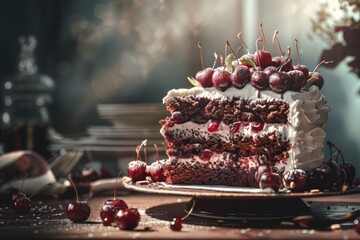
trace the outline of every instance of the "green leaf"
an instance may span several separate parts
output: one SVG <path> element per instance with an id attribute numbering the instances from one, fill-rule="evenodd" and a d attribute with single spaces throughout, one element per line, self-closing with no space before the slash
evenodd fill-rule
<path id="1" fill-rule="evenodd" d="M 240 61 L 250 66 L 255 67 L 256 65 L 256 64 L 252 58 L 247 55 L 242 55 L 244 56 L 240 57 Z"/>
<path id="2" fill-rule="evenodd" d="M 188 80 L 193 86 L 198 87 L 200 86 L 200 84 L 196 81 L 197 80 L 192 77 L 187 77 Z"/>
<path id="3" fill-rule="evenodd" d="M 226 68 L 229 73 L 232 73 L 233 71 L 232 63 L 235 59 L 234 55 L 233 54 L 229 54 L 226 58 L 225 60 Z"/>

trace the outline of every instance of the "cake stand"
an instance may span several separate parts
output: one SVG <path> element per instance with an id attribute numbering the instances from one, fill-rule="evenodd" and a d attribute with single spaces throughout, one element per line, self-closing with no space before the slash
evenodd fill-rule
<path id="1" fill-rule="evenodd" d="M 192 207 L 191 214 L 193 216 L 223 220 L 288 220 L 300 215 L 311 215 L 311 208 L 309 204 L 302 199 L 309 198 L 330 196 L 334 196 L 344 194 L 349 194 L 360 193 L 360 188 L 351 189 L 345 192 L 300 192 L 296 193 L 286 192 L 280 192 L 276 193 L 255 188 L 247 188 L 220 186 L 179 185 L 168 185 L 164 183 L 155 183 L 143 182 L 133 183 L 129 177 L 124 177 L 122 182 L 124 187 L 130 190 L 141 192 L 157 194 L 169 194 L 193 197 L 186 206 L 185 212 L 189 212 Z"/>

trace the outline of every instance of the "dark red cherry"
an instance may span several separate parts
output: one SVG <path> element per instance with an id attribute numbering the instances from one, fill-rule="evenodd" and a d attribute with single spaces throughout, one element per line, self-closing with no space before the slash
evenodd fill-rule
<path id="1" fill-rule="evenodd" d="M 264 90 L 268 88 L 269 84 L 269 79 L 267 75 L 262 71 L 255 71 L 251 76 L 251 83 L 256 89 L 260 90 Z"/>
<path id="2" fill-rule="evenodd" d="M 154 182 L 164 182 L 166 178 L 164 174 L 163 165 L 158 161 L 156 161 L 152 163 L 149 168 L 149 174 L 151 178 Z"/>
<path id="3" fill-rule="evenodd" d="M 117 211 L 116 210 L 112 204 L 104 204 L 100 210 L 100 217 L 102 221 L 104 226 L 111 226 L 114 221 L 115 215 Z"/>
<path id="4" fill-rule="evenodd" d="M 289 75 L 285 72 L 275 72 L 277 73 L 273 73 L 269 78 L 269 85 L 272 90 L 277 93 L 283 93 L 288 90 L 290 81 L 290 79 Z"/>
<path id="5" fill-rule="evenodd" d="M 272 66 L 268 66 L 270 67 L 265 68 L 263 72 L 269 77 L 271 74 L 277 72 L 277 68 Z"/>
<path id="6" fill-rule="evenodd" d="M 207 68 L 205 69 L 200 71 L 196 74 L 195 79 L 199 82 L 201 86 L 205 88 L 206 87 L 212 87 L 213 85 L 212 78 L 213 72 L 214 74 L 214 69 L 212 68 Z"/>
<path id="7" fill-rule="evenodd" d="M 280 175 L 276 173 L 269 171 L 271 172 L 264 172 L 261 176 L 259 182 L 259 187 L 262 189 L 270 188 L 276 192 L 279 190 L 281 182 L 280 181 Z"/>
<path id="8" fill-rule="evenodd" d="M 360 178 L 359 177 L 355 177 L 352 184 L 353 186 L 358 187 L 360 184 Z"/>
<path id="9" fill-rule="evenodd" d="M 305 83 L 305 79 L 304 74 L 302 71 L 296 70 L 292 70 L 286 73 L 290 76 L 290 81 L 289 88 L 290 90 L 299 92 L 301 90 Z"/>
<path id="10" fill-rule="evenodd" d="M 22 198 L 27 197 L 26 194 L 22 193 L 23 192 L 20 192 L 12 194 L 10 199 L 10 203 L 14 208 L 14 204 L 18 198 Z"/>
<path id="11" fill-rule="evenodd" d="M 83 222 L 87 220 L 89 218 L 91 210 L 89 205 L 87 201 L 74 201 L 69 203 L 66 209 L 66 212 L 67 216 L 71 221 L 76 222 Z"/>
<path id="12" fill-rule="evenodd" d="M 128 165 L 128 175 L 132 180 L 134 182 L 138 181 L 145 180 L 146 176 L 146 169 L 147 165 L 145 162 L 138 160 L 134 161 L 131 161 Z"/>
<path id="13" fill-rule="evenodd" d="M 324 80 L 321 74 L 317 72 L 310 72 L 308 76 L 309 79 L 313 78 L 316 80 L 311 84 L 316 86 L 320 89 L 322 88 L 324 84 Z"/>
<path id="14" fill-rule="evenodd" d="M 140 215 L 137 209 L 135 208 L 128 208 L 130 209 L 122 210 L 118 211 L 116 215 L 115 216 L 115 222 L 120 229 L 125 230 L 131 230 L 137 227 L 140 221 Z"/>
<path id="15" fill-rule="evenodd" d="M 331 170 L 329 166 L 327 165 L 323 165 L 321 166 L 316 168 L 309 171 L 307 179 L 308 179 L 307 184 L 310 189 L 315 189 L 317 188 L 322 190 L 329 187 L 331 185 L 332 185 L 330 173 L 331 173 Z"/>
<path id="16" fill-rule="evenodd" d="M 283 61 L 283 58 L 285 57 L 279 56 L 274 56 L 273 58 L 272 56 L 271 65 L 272 66 L 276 68 L 280 67 L 282 65 Z"/>
<path id="17" fill-rule="evenodd" d="M 307 179 L 307 175 L 305 171 L 301 169 L 294 169 L 289 171 L 288 171 L 284 174 L 283 179 L 283 181 L 282 181 L 285 188 L 292 191 L 299 191 L 305 187 L 306 179 Z"/>
<path id="18" fill-rule="evenodd" d="M 13 203 L 13 208 L 16 213 L 21 215 L 26 214 L 30 211 L 31 207 L 31 202 L 30 198 L 22 196 L 17 198 L 16 199 Z"/>
<path id="19" fill-rule="evenodd" d="M 272 59 L 271 53 L 269 51 L 263 50 L 259 50 L 254 53 L 254 60 L 257 66 L 259 66 L 263 68 L 265 68 L 271 65 Z"/>
<path id="20" fill-rule="evenodd" d="M 304 65 L 295 65 L 294 68 L 294 70 L 297 70 L 303 72 L 305 80 L 306 79 L 310 78 L 309 77 L 309 72 L 308 68 Z"/>
<path id="21" fill-rule="evenodd" d="M 255 179 L 258 183 L 260 181 L 260 177 L 266 172 L 271 172 L 270 168 L 268 167 L 270 166 L 265 165 L 261 165 L 257 170 L 255 173 Z"/>
<path id="22" fill-rule="evenodd" d="M 248 67 L 240 65 L 239 65 L 235 67 L 233 72 L 231 73 L 230 78 L 232 83 L 235 87 L 240 89 L 244 87 L 250 80 L 250 71 Z"/>
<path id="23" fill-rule="evenodd" d="M 182 218 L 173 218 L 172 222 L 170 224 L 170 229 L 173 231 L 181 231 L 182 227 Z"/>
<path id="24" fill-rule="evenodd" d="M 10 204 L 12 203 L 13 199 L 13 195 L 15 195 L 21 192 L 20 191 L 20 190 L 16 188 L 10 187 L 8 188 L 7 188 L 4 194 L 5 195 L 4 197 L 5 203 Z"/>
<path id="25" fill-rule="evenodd" d="M 215 87 L 221 91 L 224 91 L 229 88 L 232 84 L 230 76 L 230 73 L 225 70 L 216 69 L 213 74 L 212 77 L 212 82 Z"/>

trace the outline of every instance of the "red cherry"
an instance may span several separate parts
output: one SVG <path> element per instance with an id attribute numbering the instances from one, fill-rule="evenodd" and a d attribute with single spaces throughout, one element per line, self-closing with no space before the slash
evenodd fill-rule
<path id="1" fill-rule="evenodd" d="M 176 217 L 178 218 L 173 218 L 172 222 L 170 223 L 170 227 L 172 231 L 181 231 L 182 227 L 182 218 L 180 218 Z"/>
<path id="2" fill-rule="evenodd" d="M 309 72 L 308 68 L 304 65 L 301 65 L 301 61 L 298 44 L 298 40 L 296 39 L 295 38 L 295 43 L 296 49 L 298 60 L 298 64 L 294 66 L 294 70 L 298 70 L 302 72 L 303 72 L 305 80 L 306 79 L 308 79 Z"/>
<path id="3" fill-rule="evenodd" d="M 74 222 L 83 222 L 87 220 L 89 218 L 91 210 L 89 205 L 87 201 L 81 201 L 79 202 L 70 202 L 67 207 L 66 210 L 66 214 L 69 219 Z"/>
<path id="4" fill-rule="evenodd" d="M 290 82 L 290 78 L 288 74 L 285 72 L 274 72 L 269 78 L 269 85 L 272 90 L 277 93 L 283 93 L 288 90 Z"/>
<path id="5" fill-rule="evenodd" d="M 215 87 L 221 91 L 224 91 L 229 88 L 232 84 L 230 76 L 230 73 L 225 70 L 216 69 L 213 74 L 212 77 L 212 82 Z"/>
<path id="6" fill-rule="evenodd" d="M 76 197 L 76 201 L 70 202 L 67 207 L 66 210 L 66 214 L 69 219 L 74 222 L 83 222 L 87 220 L 89 218 L 91 210 L 89 205 L 87 201 L 79 201 L 79 196 L 75 185 L 72 179 L 72 175 L 70 173 L 68 177 L 68 178 L 72 185 L 75 191 Z"/>
<path id="7" fill-rule="evenodd" d="M 235 87 L 240 89 L 244 87 L 250 80 L 250 71 L 248 67 L 240 65 L 239 65 L 235 67 L 233 72 L 231 73 L 230 78 L 232 83 Z"/>
<path id="8" fill-rule="evenodd" d="M 31 207 L 31 200 L 27 197 L 22 196 L 17 198 L 16 199 L 13 203 L 13 207 L 14 211 L 18 214 L 26 214 L 30 211 Z"/>
<path id="9" fill-rule="evenodd" d="M 260 181 L 260 177 L 266 172 L 270 172 L 271 171 L 269 167 L 270 166 L 265 165 L 261 165 L 257 170 L 255 173 L 255 179 L 258 183 Z"/>
<path id="10" fill-rule="evenodd" d="M 218 130 L 220 123 L 220 121 L 213 121 L 209 124 L 208 129 L 208 131 L 211 132 L 216 132 Z"/>
<path id="11" fill-rule="evenodd" d="M 359 177 L 355 177 L 352 184 L 353 186 L 358 187 L 360 184 L 360 178 Z"/>
<path id="12" fill-rule="evenodd" d="M 151 164 L 149 168 L 149 174 L 151 178 L 154 182 L 163 182 L 167 179 L 166 178 L 164 175 L 163 165 L 158 161 L 156 161 Z"/>
<path id="13" fill-rule="evenodd" d="M 263 130 L 265 124 L 262 122 L 255 122 L 251 124 L 251 128 L 253 132 L 259 132 Z"/>
<path id="14" fill-rule="evenodd" d="M 305 171 L 301 169 L 296 169 L 288 171 L 284 174 L 282 182 L 283 182 L 284 187 L 288 189 L 288 190 L 297 191 L 302 189 L 305 185 L 307 177 L 307 175 Z"/>
<path id="15" fill-rule="evenodd" d="M 309 72 L 308 77 L 310 79 L 312 78 L 316 79 L 313 83 L 312 85 L 314 85 L 318 87 L 320 89 L 322 88 L 324 84 L 324 80 L 321 74 L 317 72 Z"/>
<path id="16" fill-rule="evenodd" d="M 135 208 L 128 208 L 130 209 L 122 210 L 118 211 L 116 215 L 115 216 L 115 222 L 120 229 L 125 230 L 131 230 L 137 227 L 140 221 L 140 215 L 137 209 Z"/>
<path id="17" fill-rule="evenodd" d="M 296 70 L 292 70 L 288 72 L 287 72 L 290 78 L 290 84 L 289 89 L 293 91 L 297 91 L 299 92 L 301 90 L 305 83 L 305 79 L 304 74 L 302 71 Z"/>
<path id="18" fill-rule="evenodd" d="M 251 76 L 251 84 L 256 88 L 259 90 L 264 90 L 268 88 L 269 84 L 269 79 L 267 75 L 262 71 L 255 71 Z"/>
<path id="19" fill-rule="evenodd" d="M 266 40 L 264 32 L 262 27 L 262 23 L 261 22 L 259 26 L 261 33 L 261 38 L 256 41 L 256 49 L 257 47 L 257 43 L 260 39 L 263 43 L 263 49 L 261 50 L 256 50 L 255 54 L 254 55 L 254 60 L 257 66 L 260 66 L 261 68 L 265 68 L 271 65 L 272 58 L 271 53 L 265 50 L 266 42 Z"/>
<path id="20" fill-rule="evenodd" d="M 259 185 L 261 189 L 264 189 L 269 188 L 275 191 L 276 193 L 279 189 L 280 185 L 280 175 L 276 173 L 270 172 L 264 172 L 261 176 L 259 181 Z"/>
<path id="21" fill-rule="evenodd" d="M 127 168 L 128 174 L 128 176 L 131 177 L 132 181 L 134 182 L 138 181 L 145 180 L 146 176 L 146 169 L 147 165 L 145 162 L 138 160 L 134 161 L 131 161 L 128 165 L 128 170 Z"/>
<path id="22" fill-rule="evenodd" d="M 111 226 L 114 221 L 115 215 L 117 211 L 115 209 L 113 205 L 109 204 L 104 204 L 100 210 L 100 217 L 102 221 L 104 226 Z"/>
<path id="23" fill-rule="evenodd" d="M 206 87 L 212 87 L 213 85 L 212 78 L 214 71 L 215 70 L 211 68 L 207 68 L 205 69 L 200 71 L 196 74 L 195 79 L 199 82 L 201 86 L 205 88 Z"/>

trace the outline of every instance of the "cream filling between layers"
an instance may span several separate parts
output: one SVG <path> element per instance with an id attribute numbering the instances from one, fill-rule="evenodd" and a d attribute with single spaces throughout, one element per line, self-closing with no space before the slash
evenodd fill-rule
<path id="1" fill-rule="evenodd" d="M 213 100 L 217 99 L 222 100 L 230 100 L 235 97 L 243 99 L 258 100 L 274 101 L 274 100 L 287 102 L 290 108 L 287 125 L 277 124 L 265 124 L 263 131 L 255 133 L 250 130 L 248 131 L 244 128 L 240 130 L 245 134 L 249 134 L 253 135 L 265 133 L 272 131 L 279 132 L 286 135 L 291 144 L 291 149 L 289 152 L 289 158 L 287 162 L 284 166 L 287 169 L 297 167 L 307 170 L 318 166 L 323 158 L 323 153 L 322 151 L 326 134 L 322 129 L 327 120 L 328 113 L 330 109 L 327 104 L 326 99 L 320 92 L 319 88 L 315 86 L 310 87 L 309 91 L 296 92 L 288 91 L 281 95 L 269 90 L 259 92 L 251 84 L 247 84 L 243 89 L 237 89 L 232 87 L 222 92 L 213 87 L 211 88 L 194 87 L 190 89 L 184 89 L 172 90 L 164 97 L 163 102 L 166 103 L 171 97 L 194 96 L 207 98 Z M 207 130 L 202 126 L 195 126 L 193 122 L 178 125 L 176 124 L 171 128 L 196 128 Z M 228 129 L 222 130 L 220 128 L 218 133 L 222 131 L 224 135 L 229 134 Z M 163 126 L 161 132 L 163 135 L 168 128 Z"/>

